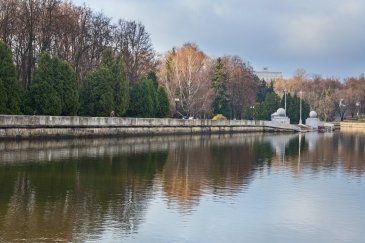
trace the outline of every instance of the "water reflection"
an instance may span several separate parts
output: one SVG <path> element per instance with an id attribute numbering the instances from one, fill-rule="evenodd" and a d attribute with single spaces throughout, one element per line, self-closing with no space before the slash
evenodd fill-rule
<path id="1" fill-rule="evenodd" d="M 359 177 L 364 175 L 365 167 L 365 134 L 357 133 L 332 133 L 326 134 L 309 133 L 284 135 L 260 134 L 173 137 L 153 138 L 42 141 L 0 142 L 0 241 L 4 242 L 17 240 L 40 241 L 58 240 L 63 241 L 97 241 L 111 228 L 117 229 L 119 239 L 132 235 L 138 234 L 140 226 L 144 221 L 152 200 L 161 197 L 165 205 L 160 205 L 185 214 L 193 214 L 203 198 L 208 195 L 223 202 L 246 192 L 258 177 L 267 176 L 274 171 L 287 171 L 296 176 L 301 176 L 304 170 L 313 174 L 325 171 L 331 173 L 340 170 L 349 176 Z"/>
<path id="2" fill-rule="evenodd" d="M 0 198 L 0 238 L 1 242 L 26 239 L 30 241 L 48 241 L 52 239 L 59 239 L 67 241 L 76 240 L 87 240 L 83 237 L 96 237 L 102 233 L 105 221 L 113 222 L 114 227 L 121 229 L 126 234 L 135 232 L 142 219 L 147 204 L 153 192 L 153 183 L 154 175 L 161 170 L 166 157 L 166 152 L 157 148 L 148 142 L 142 145 L 145 149 L 141 149 L 141 144 L 134 146 L 129 143 L 132 141 L 123 141 L 118 147 L 118 141 L 64 141 L 57 143 L 50 141 L 30 144 L 26 143 L 18 145 L 25 149 L 21 151 L 14 149 L 12 144 L 6 146 L 5 158 L 16 158 L 20 161 L 1 160 L 3 164 L 0 168 L 0 181 L 1 185 Z M 71 146 L 69 152 L 65 152 L 68 146 L 67 142 L 73 142 L 79 146 Z M 29 156 L 30 161 L 26 161 Z"/>

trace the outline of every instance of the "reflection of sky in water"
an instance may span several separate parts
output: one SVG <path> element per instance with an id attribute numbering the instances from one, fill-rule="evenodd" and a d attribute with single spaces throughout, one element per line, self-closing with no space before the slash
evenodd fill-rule
<path id="1" fill-rule="evenodd" d="M 324 133 L 308 133 L 304 134 L 249 134 L 233 136 L 144 138 L 120 140 L 76 140 L 56 142 L 14 143 L 0 142 L 0 151 L 6 151 L 0 156 L 0 182 L 8 183 L 0 189 L 0 233 L 11 234 L 8 227 L 19 233 L 17 217 L 24 217 L 25 225 L 41 232 L 50 231 L 48 240 L 53 237 L 52 227 L 42 224 L 46 215 L 50 219 L 44 220 L 66 229 L 63 235 L 66 239 L 96 242 L 309 242 L 364 242 L 365 206 L 365 156 L 364 151 L 365 137 L 358 134 Z M 16 183 L 1 178 L 13 174 Z M 10 226 L 3 220 L 7 217 L 11 222 Z M 50 221 L 55 214 L 56 221 Z M 33 228 L 33 220 L 38 222 Z"/>
<path id="2" fill-rule="evenodd" d="M 268 174 L 260 178 L 256 178 L 245 192 L 237 194 L 229 203 L 215 200 L 211 195 L 204 195 L 199 204 L 190 214 L 180 214 L 174 210 L 166 209 L 166 202 L 159 195 L 152 201 L 145 217 L 145 221 L 140 227 L 138 235 L 128 238 L 132 242 L 280 242 L 364 242 L 363 226 L 365 222 L 365 213 L 362 209 L 365 202 L 364 185 L 350 180 L 339 172 L 334 175 L 321 174 L 314 176 L 310 173 L 303 173 L 298 179 L 283 171 L 275 174 Z"/>

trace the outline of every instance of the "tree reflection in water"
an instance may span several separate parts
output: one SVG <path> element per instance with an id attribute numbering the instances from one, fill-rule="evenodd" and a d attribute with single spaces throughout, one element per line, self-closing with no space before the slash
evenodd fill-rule
<path id="1" fill-rule="evenodd" d="M 117 229 L 121 236 L 136 233 L 144 219 L 151 200 L 162 194 L 167 207 L 176 208 L 183 214 L 192 212 L 204 195 L 211 195 L 219 200 L 224 200 L 245 192 L 257 175 L 273 170 L 288 170 L 298 177 L 302 169 L 311 170 L 315 173 L 325 169 L 330 173 L 340 168 L 350 175 L 363 175 L 365 168 L 363 160 L 365 156 L 365 136 L 360 133 L 335 133 L 327 134 L 307 133 L 303 134 L 274 135 L 270 134 L 256 134 L 151 138 L 46 141 L 0 142 L 0 241 L 5 242 L 17 240 L 38 241 L 58 240 L 63 241 L 74 241 L 97 240 L 110 227 Z"/>

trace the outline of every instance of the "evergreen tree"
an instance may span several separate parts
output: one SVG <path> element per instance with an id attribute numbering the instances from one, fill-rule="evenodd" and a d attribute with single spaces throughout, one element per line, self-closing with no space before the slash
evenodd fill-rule
<path id="1" fill-rule="evenodd" d="M 265 98 L 265 101 L 257 104 L 255 107 L 255 119 L 264 120 L 271 120 L 271 114 L 277 111 L 277 110 L 280 106 L 280 100 L 279 96 L 275 93 L 274 92 L 272 93 L 268 93 Z"/>
<path id="2" fill-rule="evenodd" d="M 113 89 L 114 105 L 113 111 L 114 110 L 118 116 L 123 116 L 126 112 L 128 108 L 129 102 L 129 84 L 126 73 L 125 68 L 125 64 L 123 59 L 121 55 L 116 56 L 111 49 L 106 49 L 103 53 L 102 60 L 101 64 L 110 69 L 112 73 L 113 77 L 113 81 L 112 85 Z"/>
<path id="3" fill-rule="evenodd" d="M 169 111 L 169 102 L 167 94 L 164 88 L 158 86 L 158 79 L 154 72 L 150 72 L 147 76 L 139 80 L 131 90 L 130 100 L 130 104 L 128 112 L 128 115 L 135 117 L 165 117 Z"/>
<path id="4" fill-rule="evenodd" d="M 293 95 L 289 94 L 287 96 L 287 116 L 289 117 L 292 124 L 297 124 L 299 123 L 300 115 L 300 99 L 297 95 L 291 96 Z M 308 118 L 310 110 L 310 107 L 308 103 L 303 99 L 302 102 L 302 123 L 305 123 L 305 119 Z M 283 96 L 281 103 L 284 106 L 285 101 Z"/>
<path id="5" fill-rule="evenodd" d="M 154 85 L 155 89 L 158 89 L 158 80 L 157 78 L 156 73 L 151 71 L 151 72 L 148 73 L 147 78 L 147 79 L 151 80 L 153 85 Z"/>
<path id="6" fill-rule="evenodd" d="M 0 114 L 20 114 L 22 90 L 19 80 L 17 78 L 15 65 L 13 63 L 11 50 L 4 42 L 0 40 Z"/>
<path id="7" fill-rule="evenodd" d="M 68 62 L 59 60 L 60 59 L 55 59 L 55 61 L 60 70 L 59 73 L 59 85 L 63 84 L 62 85 L 62 89 L 60 89 L 62 101 L 62 111 L 61 115 L 68 116 L 72 116 L 77 115 L 78 110 L 80 105 L 79 96 L 79 85 L 77 79 L 76 73 Z"/>
<path id="8" fill-rule="evenodd" d="M 158 86 L 156 86 L 155 82 L 157 82 L 157 77 L 156 80 L 152 79 L 149 79 L 147 75 L 147 82 L 146 80 L 147 86 L 147 94 L 150 98 L 152 101 L 152 108 L 151 108 L 149 113 L 149 117 L 156 117 L 159 109 L 159 105 L 158 94 L 157 92 Z"/>
<path id="9" fill-rule="evenodd" d="M 131 91 L 130 98 L 130 104 L 128 113 L 130 116 L 137 117 L 154 117 L 155 113 L 154 105 L 154 98 L 152 93 L 154 92 L 152 80 L 146 78 L 142 78 L 135 84 Z"/>
<path id="10" fill-rule="evenodd" d="M 76 74 L 73 70 L 70 64 L 55 57 L 51 57 L 48 53 L 42 53 L 38 64 L 38 68 L 35 72 L 28 94 L 26 101 L 30 107 L 25 109 L 30 113 L 45 115 L 76 115 L 79 107 L 79 89 L 77 81 Z"/>
<path id="11" fill-rule="evenodd" d="M 229 103 L 225 96 L 219 95 L 217 95 L 214 99 L 212 105 L 213 110 L 213 114 L 221 114 L 228 118 L 232 117 L 231 116 L 231 112 Z"/>
<path id="12" fill-rule="evenodd" d="M 214 68 L 214 72 L 212 82 L 212 87 L 215 92 L 215 97 L 213 101 L 212 106 L 213 114 L 221 114 L 228 118 L 232 117 L 231 116 L 230 106 L 227 97 L 226 93 L 227 91 L 227 75 L 225 72 L 223 64 L 221 58 L 218 58 L 215 63 Z"/>
<path id="13" fill-rule="evenodd" d="M 60 115 L 62 112 L 62 99 L 59 93 L 60 91 L 59 86 L 56 90 L 54 78 L 55 72 L 54 67 L 54 63 L 51 57 L 48 53 L 43 53 L 39 59 L 38 68 L 35 72 L 32 82 L 30 86 L 31 107 L 33 108 L 35 114 L 42 115 Z"/>
<path id="14" fill-rule="evenodd" d="M 227 74 L 225 73 L 223 64 L 221 58 L 218 58 L 215 63 L 214 66 L 214 72 L 212 82 L 212 87 L 214 90 L 216 95 L 220 95 L 223 96 L 226 94 L 227 86 Z"/>
<path id="15" fill-rule="evenodd" d="M 258 84 L 258 88 L 257 95 L 256 99 L 258 103 L 264 102 L 267 94 L 272 93 L 274 92 L 273 87 L 273 83 L 269 83 L 271 84 L 269 86 L 265 80 L 261 80 L 256 76 L 255 75 L 255 79 Z"/>
<path id="16" fill-rule="evenodd" d="M 157 89 L 157 93 L 159 105 L 157 115 L 157 117 L 163 118 L 166 117 L 169 111 L 169 101 L 166 90 L 162 87 L 160 87 Z"/>
<path id="17" fill-rule="evenodd" d="M 114 99 L 114 94 L 113 90 L 114 78 L 112 73 L 110 69 L 104 65 L 101 65 L 96 71 L 88 75 L 87 76 L 84 81 L 84 85 L 81 91 L 80 97 L 81 101 L 80 114 L 87 116 L 98 116 L 102 117 L 109 116 L 112 111 L 114 111 L 115 106 Z"/>

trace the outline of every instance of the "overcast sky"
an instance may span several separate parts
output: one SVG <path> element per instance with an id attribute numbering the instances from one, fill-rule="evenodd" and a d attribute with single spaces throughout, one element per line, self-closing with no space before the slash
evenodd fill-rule
<path id="1" fill-rule="evenodd" d="M 101 11 L 115 21 L 121 19 L 141 21 L 151 36 L 152 43 L 156 51 L 163 53 L 175 46 L 179 46 L 187 42 L 194 42 L 207 54 L 212 57 L 217 57 L 225 55 L 237 55 L 249 63 L 258 71 L 266 66 L 273 71 L 282 71 L 285 77 L 291 77 L 297 68 L 303 68 L 310 74 L 319 74 L 325 77 L 333 77 L 344 78 L 348 76 L 358 76 L 365 72 L 365 0 L 215 0 L 72 0 L 77 6 L 84 2 L 95 11 Z"/>

